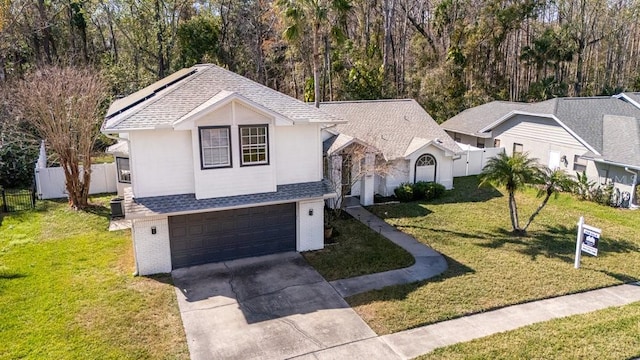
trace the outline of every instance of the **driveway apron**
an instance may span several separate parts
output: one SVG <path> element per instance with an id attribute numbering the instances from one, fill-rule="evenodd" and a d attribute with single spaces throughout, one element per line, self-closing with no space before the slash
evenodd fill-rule
<path id="1" fill-rule="evenodd" d="M 275 255 L 210 264 L 174 270 L 172 274 L 176 288 L 178 302 L 187 338 L 191 359 L 281 359 L 294 357 L 367 339 L 374 339 L 376 335 L 329 284 L 297 253 L 285 253 Z"/>

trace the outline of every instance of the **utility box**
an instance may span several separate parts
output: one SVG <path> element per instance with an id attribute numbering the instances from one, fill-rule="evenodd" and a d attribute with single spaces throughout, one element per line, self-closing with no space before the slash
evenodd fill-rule
<path id="1" fill-rule="evenodd" d="M 125 216 L 124 205 L 124 199 L 119 197 L 115 197 L 117 198 L 114 198 L 110 201 L 111 215 L 112 218 L 118 218 L 123 217 Z"/>

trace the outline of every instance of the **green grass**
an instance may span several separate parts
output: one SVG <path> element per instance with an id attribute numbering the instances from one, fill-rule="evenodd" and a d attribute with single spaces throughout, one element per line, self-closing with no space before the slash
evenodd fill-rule
<path id="1" fill-rule="evenodd" d="M 92 163 L 94 164 L 113 163 L 115 160 L 114 155 L 105 153 L 96 153 L 92 155 Z"/>
<path id="2" fill-rule="evenodd" d="M 170 276 L 134 277 L 130 231 L 108 232 L 108 203 L 110 195 L 92 199 L 100 205 L 83 212 L 71 211 L 65 202 L 41 201 L 35 211 L 5 214 L 0 219 L 0 342 L 0 359 L 163 359 L 188 358 L 188 352 Z"/>
<path id="3" fill-rule="evenodd" d="M 434 203 L 417 202 L 389 205 L 372 206 L 371 210 L 391 224 L 437 250 L 447 258 L 450 268 L 441 276 L 430 281 L 392 287 L 351 297 L 347 300 L 378 334 L 389 333 L 508 305 L 618 284 L 640 278 L 640 235 L 638 231 L 640 212 L 615 209 L 577 200 L 566 194 L 551 200 L 530 228 L 527 236 L 519 237 L 511 236 L 506 194 L 492 188 L 477 188 L 476 177 L 455 179 L 456 189 Z M 573 270 L 576 224 L 580 215 L 585 215 L 586 223 L 603 229 L 599 257 L 583 256 L 581 270 Z M 535 190 L 517 194 L 522 221 L 531 214 L 540 201 L 535 195 Z"/>
<path id="4" fill-rule="evenodd" d="M 334 237 L 335 243 L 327 245 L 321 250 L 302 253 L 308 262 L 328 281 L 401 268 L 413 265 L 414 259 L 409 253 L 345 213 L 343 217 L 333 222 L 334 230 L 338 235 Z"/>
<path id="5" fill-rule="evenodd" d="M 578 315 L 536 324 L 511 331 L 497 334 L 465 343 L 458 344 L 436 350 L 430 354 L 419 357 L 418 360 L 452 359 L 596 359 L 601 360 L 628 359 L 640 357 L 640 303 L 635 303 L 627 306 L 611 308 L 583 315 Z"/>

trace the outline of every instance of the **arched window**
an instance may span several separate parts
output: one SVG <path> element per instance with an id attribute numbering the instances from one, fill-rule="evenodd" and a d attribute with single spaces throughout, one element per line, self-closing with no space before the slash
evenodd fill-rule
<path id="1" fill-rule="evenodd" d="M 430 154 L 422 154 L 416 161 L 414 171 L 414 182 L 423 181 L 431 182 L 436 181 L 437 162 L 434 156 Z"/>
<path id="2" fill-rule="evenodd" d="M 416 166 L 435 166 L 436 162 L 435 157 L 430 154 L 424 154 L 418 158 L 416 162 Z"/>

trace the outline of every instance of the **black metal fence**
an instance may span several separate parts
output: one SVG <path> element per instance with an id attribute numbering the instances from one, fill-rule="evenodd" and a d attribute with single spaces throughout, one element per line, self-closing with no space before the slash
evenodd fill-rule
<path id="1" fill-rule="evenodd" d="M 27 210 L 35 208 L 36 197 L 36 193 L 35 189 L 24 189 L 16 190 L 4 189 L 0 189 L 0 211 L 5 212 L 9 212 Z"/>

